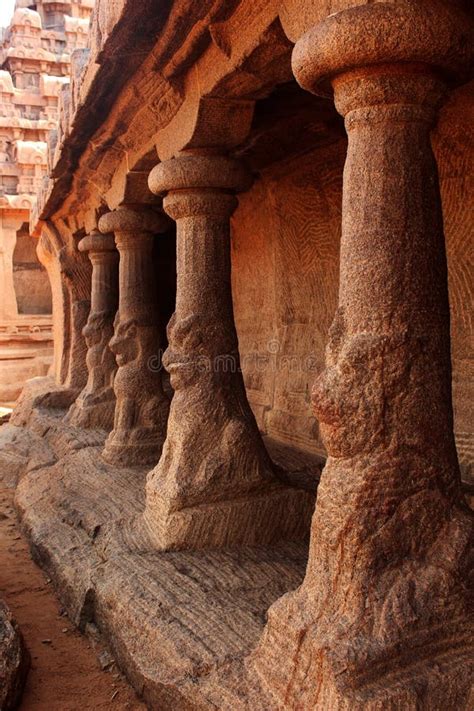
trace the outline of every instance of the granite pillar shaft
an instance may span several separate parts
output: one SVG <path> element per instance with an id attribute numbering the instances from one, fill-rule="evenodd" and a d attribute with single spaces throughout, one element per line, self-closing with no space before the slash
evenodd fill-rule
<path id="1" fill-rule="evenodd" d="M 119 307 L 115 321 L 115 330 L 109 345 L 116 358 L 118 368 L 114 383 L 116 402 L 114 427 L 105 445 L 103 456 L 108 462 L 122 465 L 153 464 L 159 459 L 166 430 L 169 401 L 163 390 L 161 367 L 161 346 L 159 332 L 159 307 L 155 285 L 158 275 L 154 273 L 153 256 L 153 245 L 154 235 L 167 229 L 168 222 L 164 216 L 149 209 L 137 207 L 122 207 L 102 217 L 98 225 L 102 231 L 113 231 L 120 256 L 119 271 Z"/>
<path id="2" fill-rule="evenodd" d="M 112 254 L 101 252 L 90 252 L 89 257 L 91 261 L 93 270 L 92 275 L 91 313 L 106 311 L 115 313 L 118 307 L 118 272 L 119 256 L 115 248 Z"/>
<path id="3" fill-rule="evenodd" d="M 91 307 L 87 323 L 83 330 L 88 349 L 86 359 L 88 378 L 86 385 L 69 411 L 67 420 L 75 426 L 110 430 L 113 424 L 115 401 L 113 382 L 116 370 L 115 358 L 109 348 L 109 342 L 113 332 L 113 325 L 118 303 L 118 253 L 115 247 L 113 235 L 103 235 L 96 231 L 79 242 L 79 250 L 87 252 L 92 266 L 91 293 Z"/>
<path id="4" fill-rule="evenodd" d="M 120 313 L 123 318 L 130 318 L 146 316 L 149 321 L 158 320 L 158 312 L 154 287 L 156 278 L 153 267 L 153 235 L 149 233 L 126 233 L 116 231 L 116 242 L 120 255 L 120 266 L 119 275 Z"/>
<path id="5" fill-rule="evenodd" d="M 285 486 L 277 477 L 264 446 L 247 399 L 239 361 L 238 344 L 233 313 L 230 272 L 230 217 L 237 206 L 236 191 L 246 189 L 251 182 L 241 163 L 221 155 L 203 153 L 183 154 L 156 167 L 150 176 L 150 188 L 157 194 L 166 193 L 163 208 L 177 223 L 177 292 L 176 309 L 169 326 L 169 347 L 163 359 L 175 391 L 171 407 L 167 437 L 159 464 L 148 476 L 145 518 L 158 548 L 199 548 L 240 543 L 257 544 L 283 537 L 297 538 L 305 535 L 312 506 L 308 493 Z"/>

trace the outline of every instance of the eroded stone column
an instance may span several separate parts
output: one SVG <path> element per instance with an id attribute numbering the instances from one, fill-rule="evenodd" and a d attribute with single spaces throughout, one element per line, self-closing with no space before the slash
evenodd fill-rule
<path id="1" fill-rule="evenodd" d="M 195 548 L 243 543 L 252 544 L 264 543 L 279 537 L 301 537 L 306 533 L 313 503 L 308 494 L 285 485 L 278 479 L 265 449 L 247 399 L 240 367 L 237 336 L 234 322 L 230 270 L 230 218 L 238 203 L 234 193 L 248 188 L 251 181 L 244 167 L 232 158 L 200 152 L 184 153 L 155 167 L 150 176 L 150 189 L 157 194 L 167 193 L 163 203 L 165 211 L 177 222 L 177 293 L 176 310 L 169 325 L 169 347 L 163 359 L 175 392 L 171 407 L 167 437 L 159 464 L 149 476 L 145 519 L 159 548 Z"/>
<path id="2" fill-rule="evenodd" d="M 118 368 L 114 383 L 116 402 L 114 428 L 106 442 L 103 456 L 108 462 L 126 465 L 146 464 L 155 463 L 159 458 L 165 436 L 170 401 L 163 391 L 160 363 L 159 314 L 155 285 L 158 276 L 154 272 L 152 254 L 154 235 L 167 229 L 169 222 L 165 216 L 146 208 L 121 207 L 105 215 L 99 220 L 99 228 L 103 233 L 113 232 L 120 256 L 119 269 L 119 308 L 115 321 L 115 330 L 109 346 L 116 357 Z"/>
<path id="3" fill-rule="evenodd" d="M 78 251 L 68 238 L 69 244 L 65 244 L 59 249 L 57 256 L 62 287 L 68 294 L 66 305 L 67 311 L 64 315 L 66 331 L 65 346 L 61 382 L 72 392 L 80 393 L 86 384 L 88 375 L 86 366 L 87 346 L 83 333 L 90 310 L 91 280 L 91 266 L 90 261 L 85 254 Z"/>
<path id="4" fill-rule="evenodd" d="M 473 46 L 469 22 L 438 5 L 425 10 L 415 2 L 401 5 L 375 4 L 344 11 L 326 19 L 297 42 L 293 56 L 294 74 L 303 87 L 317 93 L 332 85 L 337 108 L 344 117 L 349 141 L 344 177 L 339 306 L 330 333 L 325 370 L 314 387 L 313 401 L 329 455 L 319 488 L 306 577 L 300 589 L 282 598 L 271 609 L 263 641 L 252 659 L 253 669 L 279 709 L 467 709 L 470 683 L 465 660 L 473 658 L 469 617 L 468 554 L 473 538 L 473 519 L 463 500 L 453 435 L 447 271 L 437 170 L 429 135 L 449 78 L 461 76 Z"/>
<path id="5" fill-rule="evenodd" d="M 109 342 L 113 335 L 114 321 L 118 305 L 118 277 L 119 255 L 115 246 L 113 234 L 102 234 L 98 231 L 94 231 L 80 241 L 78 247 L 80 251 L 87 252 L 92 265 L 91 296 L 91 308 L 87 323 L 83 330 L 88 349 L 86 360 L 88 372 L 88 382 L 69 411 L 67 420 L 76 427 L 98 428 L 110 431 L 113 426 L 115 403 L 113 383 L 117 366 L 115 357 L 109 347 Z"/>
<path id="6" fill-rule="evenodd" d="M 8 226 L 7 222 L 0 209 L 0 282 L 1 288 L 0 311 L 0 319 L 4 320 L 13 319 L 18 316 L 18 309 L 13 278 L 13 255 L 16 243 L 17 235 L 17 230 L 13 227 Z"/>

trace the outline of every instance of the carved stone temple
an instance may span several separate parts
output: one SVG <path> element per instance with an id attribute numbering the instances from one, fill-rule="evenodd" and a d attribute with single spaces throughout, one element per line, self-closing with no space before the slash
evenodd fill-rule
<path id="1" fill-rule="evenodd" d="M 49 375 L 27 381 L 8 424 L 0 427 L 0 470 L 16 482 L 15 504 L 24 533 L 73 622 L 85 633 L 93 623 L 118 664 L 150 709 L 204 711 L 463 711 L 474 708 L 473 552 L 474 436 L 474 273 L 472 262 L 474 215 L 474 8 L 469 0 L 161 0 L 97 0 L 86 45 L 74 59 L 71 84 L 61 88 L 58 131 L 48 137 L 48 178 L 42 181 L 30 225 L 52 292 L 54 359 Z M 3 99 L 16 106 L 27 79 L 11 65 L 17 83 L 0 75 Z M 42 2 L 29 12 L 45 46 L 56 30 L 40 29 L 51 3 Z M 38 125 L 35 138 L 11 134 L 3 153 L 20 156 L 21 142 L 45 139 Z M 4 202 L 22 201 L 5 190 Z"/>
<path id="2" fill-rule="evenodd" d="M 51 308 L 51 292 L 47 276 L 36 254 L 37 240 L 31 233 L 30 213 L 34 208 L 37 194 L 48 171 L 48 136 L 56 131 L 62 91 L 69 82 L 71 66 L 80 65 L 88 40 L 89 17 L 95 0 L 75 0 L 71 2 L 58 2 L 50 0 L 17 0 L 9 27 L 0 30 L 0 402 L 11 402 L 19 395 L 26 379 L 47 374 L 52 361 L 53 342 Z M 54 151 L 54 139 L 50 139 L 50 150 Z"/>

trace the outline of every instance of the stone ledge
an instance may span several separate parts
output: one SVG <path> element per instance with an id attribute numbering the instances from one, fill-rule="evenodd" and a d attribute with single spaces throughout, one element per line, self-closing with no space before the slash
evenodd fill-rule
<path id="1" fill-rule="evenodd" d="M 269 607 L 286 592 L 297 588 L 303 579 L 308 551 L 304 544 L 286 543 L 264 547 L 192 552 L 159 552 L 151 548 L 146 528 L 138 526 L 145 503 L 145 483 L 148 467 L 115 468 L 100 459 L 101 443 L 81 437 L 61 421 L 61 409 L 31 408 L 27 427 L 2 426 L 2 476 L 20 480 L 15 501 L 35 559 L 47 571 L 73 622 L 84 631 L 94 623 L 138 693 L 142 695 L 151 708 L 168 709 L 238 711 L 280 711 L 286 707 L 263 686 L 255 669 L 253 652 L 262 636 Z M 384 673 L 376 684 L 364 683 L 354 699 L 354 708 L 360 708 L 361 698 L 374 704 L 380 691 L 394 695 L 422 674 L 408 665 L 395 679 Z M 295 471 L 314 464 L 312 458 L 295 462 Z M 443 664 L 444 656 L 433 651 L 434 663 Z M 433 658 L 419 663 L 424 669 L 433 665 Z M 456 653 L 451 663 L 459 664 L 460 656 Z M 273 674 L 280 674 L 278 663 Z"/>
<path id="2" fill-rule="evenodd" d="M 55 464 L 36 469 L 23 476 L 16 492 L 16 504 L 35 559 L 46 569 L 73 621 L 83 630 L 90 621 L 96 624 L 134 686 L 152 706 L 160 708 L 215 708 L 199 698 L 200 681 L 221 668 L 238 666 L 257 643 L 265 624 L 267 608 L 281 595 L 299 585 L 304 574 L 307 552 L 305 544 L 284 543 L 270 547 L 233 549 L 199 552 L 155 552 L 148 549 L 145 543 L 128 524 L 143 510 L 146 468 L 117 469 L 101 461 L 97 447 L 87 447 L 67 454 Z"/>

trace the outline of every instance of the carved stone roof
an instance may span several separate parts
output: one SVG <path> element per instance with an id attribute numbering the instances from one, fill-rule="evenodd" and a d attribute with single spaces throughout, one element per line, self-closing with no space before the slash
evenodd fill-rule
<path id="1" fill-rule="evenodd" d="M 42 22 L 39 13 L 35 11 L 28 8 L 16 9 L 10 24 L 11 27 L 25 26 L 29 25 L 33 28 L 40 30 L 42 29 Z"/>
<path id="2" fill-rule="evenodd" d="M 95 0 L 78 0 L 58 3 L 45 0 L 35 0 L 35 10 L 31 10 L 32 0 L 16 0 L 14 13 L 8 28 L 0 29 L 0 210 L 29 210 L 34 206 L 48 163 L 46 139 L 49 133 L 57 127 L 59 97 L 69 79 L 69 70 L 72 53 L 83 50 L 88 41 L 89 16 Z"/>

